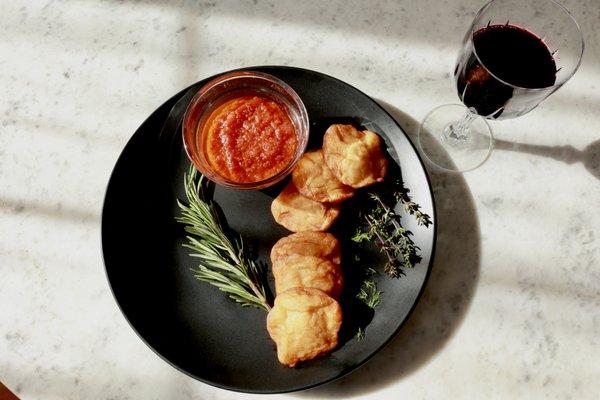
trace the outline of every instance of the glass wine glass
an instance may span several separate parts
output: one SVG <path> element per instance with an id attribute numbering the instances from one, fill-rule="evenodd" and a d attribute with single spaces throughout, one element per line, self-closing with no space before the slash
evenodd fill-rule
<path id="1" fill-rule="evenodd" d="M 567 9 L 554 0 L 492 0 L 479 10 L 463 41 L 454 73 L 458 94 L 464 105 L 452 104 L 439 106 L 426 115 L 419 129 L 419 143 L 423 153 L 430 162 L 447 171 L 465 172 L 476 168 L 486 161 L 491 151 L 493 142 L 491 130 L 486 119 L 506 119 L 518 117 L 534 109 L 538 104 L 568 81 L 578 69 L 584 49 L 583 39 L 579 26 Z"/>

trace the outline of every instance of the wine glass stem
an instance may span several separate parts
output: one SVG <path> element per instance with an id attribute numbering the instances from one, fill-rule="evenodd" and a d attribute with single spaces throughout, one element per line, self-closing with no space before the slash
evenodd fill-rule
<path id="1" fill-rule="evenodd" d="M 445 128 L 442 137 L 443 140 L 450 143 L 459 144 L 467 142 L 469 139 L 468 133 L 472 122 L 479 116 L 470 109 L 468 109 L 460 120 L 450 124 Z"/>

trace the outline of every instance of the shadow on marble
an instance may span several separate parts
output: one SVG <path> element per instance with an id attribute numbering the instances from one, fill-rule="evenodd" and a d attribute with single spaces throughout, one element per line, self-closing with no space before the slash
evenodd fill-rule
<path id="1" fill-rule="evenodd" d="M 439 58 L 442 64 L 455 57 L 459 50 L 461 41 L 478 10 L 485 4 L 485 0 L 424 0 L 417 2 L 391 2 L 384 0 L 366 1 L 362 0 L 325 2 L 313 0 L 299 2 L 295 0 L 254 0 L 250 3 L 231 0 L 194 2 L 183 4 L 177 1 L 161 0 L 143 0 L 138 2 L 149 7 L 162 8 L 169 12 L 178 12 L 181 16 L 180 27 L 175 31 L 181 34 L 183 60 L 186 64 L 191 59 L 218 56 L 220 50 L 200 54 L 198 44 L 206 35 L 202 21 L 207 15 L 227 17 L 224 23 L 234 23 L 238 20 L 253 21 L 268 24 L 275 35 L 285 26 L 299 26 L 306 29 L 306 34 L 326 40 L 330 31 L 343 31 L 359 39 L 369 38 L 375 47 L 382 41 L 393 40 L 397 47 L 398 55 L 404 57 L 416 48 L 425 49 L 442 56 L 446 45 L 450 45 L 451 58 Z M 565 0 L 565 4 L 580 23 L 588 46 L 581 69 L 600 69 L 600 54 L 598 50 L 595 23 L 592 18 L 583 18 L 588 12 L 589 3 Z M 600 101 L 600 95 L 595 92 L 587 94 L 587 99 L 583 99 L 581 93 L 572 91 L 563 93 L 553 101 L 563 109 L 575 109 L 582 103 L 590 104 Z M 272 57 L 284 65 L 295 64 L 272 49 L 267 57 L 257 64 L 271 64 Z M 419 62 L 414 60 L 416 67 L 413 72 L 415 79 L 431 80 L 430 73 L 421 72 Z M 197 81 L 198 77 L 194 69 L 187 71 L 180 78 L 187 84 Z M 312 62 L 298 66 L 310 68 L 314 66 Z M 358 63 L 370 63 L 370 59 L 361 59 Z M 235 67 L 244 67 L 243 61 Z M 348 59 L 352 64 L 358 61 Z"/>
<path id="2" fill-rule="evenodd" d="M 135 1 L 152 7 L 176 10 L 186 8 L 192 8 L 203 13 L 224 14 L 249 20 L 262 20 L 272 23 L 274 27 L 288 25 L 302 25 L 349 31 L 354 34 L 367 35 L 375 37 L 395 38 L 431 44 L 446 43 L 457 37 L 457 49 L 464 32 L 455 31 L 455 21 L 466 30 L 477 12 L 485 2 L 481 0 L 463 0 L 457 5 L 451 0 L 445 0 L 450 4 L 445 8 L 440 6 L 440 0 L 422 0 L 418 2 L 390 2 L 386 0 L 325 1 L 315 0 L 302 1 L 292 0 L 254 0 L 246 2 L 235 0 L 228 0 L 193 2 L 183 5 L 180 1 L 158 0 Z M 428 21 L 428 30 L 424 26 L 424 17 Z M 121 4 L 124 0 L 112 0 Z"/>
<path id="3" fill-rule="evenodd" d="M 579 150 L 569 145 L 565 146 L 552 146 L 536 145 L 506 141 L 504 140 L 494 139 L 494 150 L 511 151 L 541 156 L 551 158 L 565 163 L 570 165 L 579 162 L 581 162 L 589 173 L 600 181 L 600 140 L 593 142 L 586 146 L 583 150 Z"/>
<path id="4" fill-rule="evenodd" d="M 423 366 L 439 352 L 460 326 L 472 300 L 478 282 L 480 263 L 480 230 L 473 198 L 463 177 L 459 174 L 448 174 L 428 165 L 428 172 L 433 186 L 436 204 L 438 230 L 436 254 L 431 274 L 422 298 L 402 330 L 392 343 L 356 372 L 327 385 L 296 394 L 293 396 L 324 398 L 356 397 L 382 388 L 406 377 Z M 390 105 L 380 101 L 382 105 L 403 127 L 414 143 L 418 124 L 413 118 Z"/>
<path id="5" fill-rule="evenodd" d="M 7 212 L 15 215 L 22 214 L 34 214 L 52 218 L 72 220 L 77 221 L 83 224 L 98 224 L 100 220 L 100 214 L 85 210 L 63 207 L 61 203 L 55 204 L 33 202 L 21 199 L 12 199 L 5 197 L 0 197 L 0 212 Z"/>

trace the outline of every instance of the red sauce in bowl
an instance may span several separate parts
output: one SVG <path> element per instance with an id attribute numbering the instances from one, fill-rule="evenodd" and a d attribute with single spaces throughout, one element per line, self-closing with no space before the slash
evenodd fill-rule
<path id="1" fill-rule="evenodd" d="M 294 125 L 285 107 L 271 99 L 257 95 L 243 95 L 229 100 L 213 110 L 201 128 L 203 132 L 198 132 L 203 139 L 205 156 L 208 163 L 215 172 L 228 180 L 239 183 L 249 183 L 258 182 L 269 178 L 277 174 L 286 168 L 294 158 L 298 144 L 298 139 Z"/>

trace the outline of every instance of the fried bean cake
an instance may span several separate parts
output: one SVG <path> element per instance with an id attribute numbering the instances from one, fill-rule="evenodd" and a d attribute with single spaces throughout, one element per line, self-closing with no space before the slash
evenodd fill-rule
<path id="1" fill-rule="evenodd" d="M 381 138 L 375 133 L 367 130 L 359 131 L 351 125 L 334 124 L 329 127 L 324 135 L 323 144 L 324 161 L 339 181 L 354 188 L 364 187 L 374 183 L 383 181 L 387 168 L 387 160 L 381 148 Z"/>
<path id="2" fill-rule="evenodd" d="M 309 360 L 332 351 L 338 344 L 338 334 L 342 321 L 342 309 L 337 301 L 318 289 L 296 287 L 279 294 L 276 298 L 273 307 L 267 317 L 267 330 L 277 346 L 277 355 L 280 362 L 291 367 L 296 366 L 298 362 Z"/>
<path id="3" fill-rule="evenodd" d="M 341 253 L 340 244 L 337 238 L 330 233 L 322 232 L 298 232 L 282 238 L 275 243 L 271 250 L 270 257 L 273 264 L 293 254 L 318 257 L 331 261 L 339 266 L 341 259 Z"/>
<path id="4" fill-rule="evenodd" d="M 323 231 L 327 230 L 338 216 L 340 211 L 339 207 L 334 204 L 317 202 L 304 196 L 299 193 L 294 184 L 290 182 L 274 200 L 271 205 L 271 211 L 275 221 L 289 230 L 294 232 L 305 231 Z"/>
<path id="5" fill-rule="evenodd" d="M 304 196 L 316 201 L 333 203 L 340 202 L 352 196 L 354 191 L 352 187 L 344 184 L 337 179 L 325 163 L 323 156 L 323 152 L 320 148 L 319 150 L 305 153 L 299 161 L 292 172 L 292 181 L 300 193 Z"/>
<path id="6" fill-rule="evenodd" d="M 322 291 L 334 298 L 338 299 L 341 293 L 343 286 L 343 276 L 340 266 L 329 260 L 313 256 L 305 255 L 292 254 L 272 264 L 272 269 L 277 294 L 281 293 L 291 288 L 296 287 L 314 288 Z"/>

